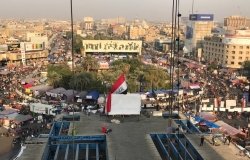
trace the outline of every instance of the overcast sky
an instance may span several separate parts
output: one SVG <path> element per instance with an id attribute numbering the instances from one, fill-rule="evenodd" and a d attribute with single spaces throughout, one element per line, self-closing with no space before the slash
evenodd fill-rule
<path id="1" fill-rule="evenodd" d="M 172 0 L 73 0 L 73 5 L 74 19 L 77 20 L 83 19 L 84 16 L 90 16 L 94 17 L 94 19 L 111 18 L 120 16 L 128 19 L 132 19 L 136 18 L 157 21 L 171 21 L 171 14 Z M 0 18 L 4 19 L 7 18 L 20 18 L 27 19 L 46 18 L 61 19 L 66 20 L 70 18 L 70 0 L 0 0 Z M 250 17 L 250 0 L 194 0 L 194 13 L 211 13 L 215 14 L 215 20 L 222 21 L 224 17 L 232 15 L 239 15 L 246 16 Z M 192 9 L 192 0 L 180 0 L 180 10 L 183 16 L 188 16 Z"/>

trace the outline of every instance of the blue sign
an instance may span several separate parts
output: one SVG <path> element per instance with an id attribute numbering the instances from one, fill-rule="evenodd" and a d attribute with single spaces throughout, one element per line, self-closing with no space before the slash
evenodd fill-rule
<path id="1" fill-rule="evenodd" d="M 194 21 L 213 21 L 214 17 L 214 15 L 212 14 L 190 14 L 189 16 L 189 20 Z"/>

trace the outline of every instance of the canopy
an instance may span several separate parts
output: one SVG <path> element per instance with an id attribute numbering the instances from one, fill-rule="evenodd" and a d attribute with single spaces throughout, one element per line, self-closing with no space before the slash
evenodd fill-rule
<path id="1" fill-rule="evenodd" d="M 76 95 L 75 97 L 79 98 L 83 98 L 86 97 L 87 93 L 87 91 L 83 91 L 77 94 Z"/>
<path id="2" fill-rule="evenodd" d="M 29 120 L 33 118 L 32 117 L 31 115 L 24 115 L 16 113 L 12 113 L 14 114 L 11 114 L 6 117 L 7 119 L 15 121 L 17 123 L 24 122 Z"/>
<path id="3" fill-rule="evenodd" d="M 199 116 L 205 120 L 212 122 L 216 121 L 217 119 L 216 115 L 212 114 L 208 112 L 201 112 L 200 111 Z"/>
<path id="4" fill-rule="evenodd" d="M 1 112 L 0 111 L 0 115 L 4 116 L 12 114 L 17 112 L 17 110 L 13 109 L 7 109 L 5 110 Z"/>
<path id="5" fill-rule="evenodd" d="M 28 84 L 23 85 L 24 89 L 27 89 L 32 87 L 32 84 L 28 83 Z"/>
<path id="6" fill-rule="evenodd" d="M 46 92 L 47 91 L 53 89 L 53 87 L 52 86 L 44 85 L 37 85 L 39 86 L 34 86 L 30 88 L 32 91 Z"/>
<path id="7" fill-rule="evenodd" d="M 53 89 L 46 92 L 47 95 L 50 96 L 54 97 L 61 96 L 62 96 L 62 94 L 67 90 L 61 87 L 59 88 Z"/>
<path id="8" fill-rule="evenodd" d="M 215 122 L 215 123 L 220 126 L 220 130 L 224 131 L 222 132 L 228 132 L 226 133 L 232 136 L 236 136 L 234 135 L 240 134 L 244 135 L 246 134 L 237 129 L 231 126 L 223 121 L 219 121 Z"/>
<path id="9" fill-rule="evenodd" d="M 212 122 L 210 122 L 204 119 L 199 116 L 195 116 L 194 118 L 196 122 L 197 121 L 200 125 L 205 125 L 210 128 L 220 128 L 220 126 Z"/>
<path id="10" fill-rule="evenodd" d="M 200 85 L 198 84 L 193 84 L 189 86 L 191 90 L 192 89 L 200 89 Z"/>
<path id="11" fill-rule="evenodd" d="M 91 91 L 86 95 L 86 99 L 94 100 L 98 100 L 99 96 L 99 92 L 97 91 Z"/>

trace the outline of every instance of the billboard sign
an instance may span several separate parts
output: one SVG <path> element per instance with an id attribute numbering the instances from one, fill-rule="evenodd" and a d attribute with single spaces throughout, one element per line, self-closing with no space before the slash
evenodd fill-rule
<path id="1" fill-rule="evenodd" d="M 22 50 L 29 51 L 34 51 L 43 50 L 44 48 L 44 43 L 32 43 L 28 42 L 27 44 L 27 42 L 23 42 L 22 44 L 21 42 L 21 46 Z"/>
<path id="2" fill-rule="evenodd" d="M 32 43 L 34 44 L 26 44 L 25 47 L 25 51 L 30 51 L 39 50 L 43 50 L 44 46 L 43 48 L 43 44 L 38 44 Z"/>
<path id="3" fill-rule="evenodd" d="M 20 50 L 20 43 L 15 43 L 17 44 L 8 44 L 8 51 L 16 51 Z"/>
<path id="4" fill-rule="evenodd" d="M 190 14 L 189 16 L 189 20 L 194 21 L 213 21 L 214 19 L 214 15 L 212 14 Z"/>
<path id="5" fill-rule="evenodd" d="M 142 41 L 138 40 L 83 40 L 83 47 L 85 52 L 137 52 L 141 53 L 142 45 Z"/>

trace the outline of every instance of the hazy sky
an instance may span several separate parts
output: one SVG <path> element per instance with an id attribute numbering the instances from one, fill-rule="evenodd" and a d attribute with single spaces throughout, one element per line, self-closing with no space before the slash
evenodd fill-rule
<path id="1" fill-rule="evenodd" d="M 73 5 L 74 19 L 79 20 L 86 16 L 91 16 L 95 19 L 107 18 L 112 17 L 124 17 L 128 19 L 132 19 L 136 18 L 149 20 L 160 21 L 166 20 L 169 21 L 171 20 L 171 14 L 172 0 L 73 0 Z M 70 19 L 70 0 L 0 0 L 0 18 L 19 18 L 28 19 L 43 18 L 66 19 Z M 211 13 L 215 14 L 215 20 L 222 21 L 224 17 L 232 15 L 237 15 L 250 16 L 250 0 L 194 0 L 194 13 Z M 180 10 L 183 16 L 188 16 L 192 9 L 192 0 L 180 0 Z"/>

